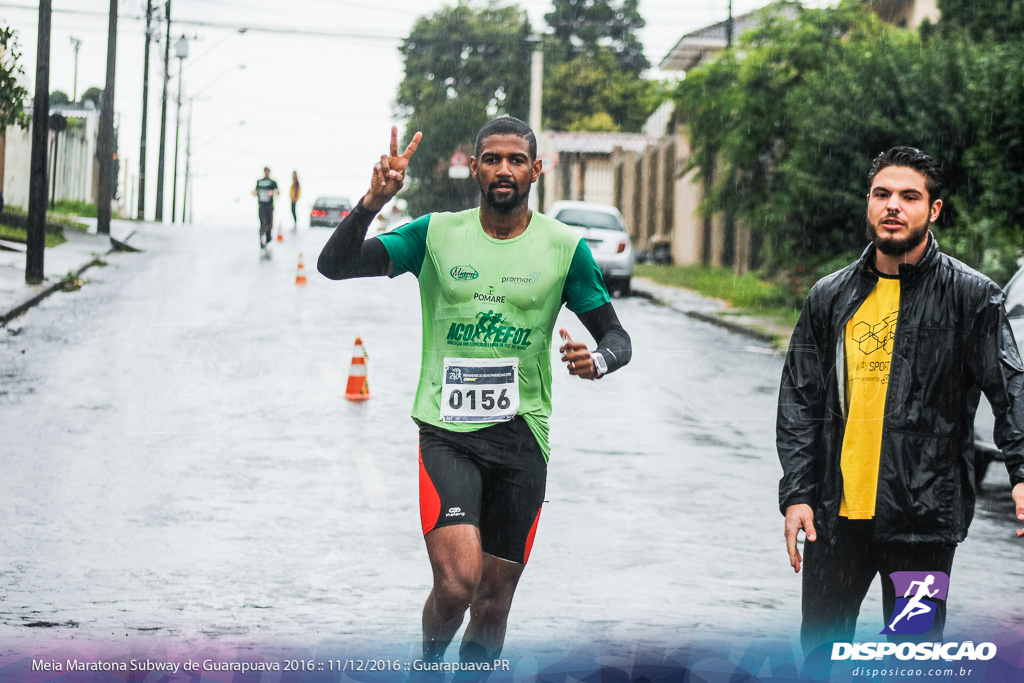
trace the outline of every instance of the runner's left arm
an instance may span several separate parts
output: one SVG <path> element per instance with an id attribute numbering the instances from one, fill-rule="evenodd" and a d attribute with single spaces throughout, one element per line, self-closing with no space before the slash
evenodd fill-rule
<path id="1" fill-rule="evenodd" d="M 600 353 L 607 365 L 607 370 L 604 374 L 610 373 L 624 366 L 630 361 L 632 352 L 630 338 L 620 322 L 610 302 L 588 311 L 576 315 L 597 342 L 596 353 Z"/>
<path id="2" fill-rule="evenodd" d="M 377 239 L 365 240 L 368 227 L 377 213 L 365 208 L 361 199 L 355 207 L 340 223 L 325 245 L 319 257 L 317 265 L 318 271 L 329 279 L 337 280 L 388 275 L 391 264 L 388 253 L 381 241 Z"/>
<path id="3" fill-rule="evenodd" d="M 631 347 L 630 338 L 621 325 L 613 308 L 600 270 L 585 240 L 580 238 L 576 245 L 566 278 L 563 293 L 563 300 L 571 311 L 575 313 L 597 342 L 598 348 L 593 352 L 589 351 L 585 344 L 571 340 L 566 331 L 562 330 L 563 344 L 559 350 L 563 354 L 562 361 L 567 363 L 569 374 L 586 379 L 596 379 L 625 365 L 631 359 Z"/>

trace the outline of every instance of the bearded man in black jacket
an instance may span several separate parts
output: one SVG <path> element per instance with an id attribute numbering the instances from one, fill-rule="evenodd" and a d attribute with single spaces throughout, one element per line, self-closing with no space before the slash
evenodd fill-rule
<path id="1" fill-rule="evenodd" d="M 852 641 L 860 606 L 876 573 L 882 573 L 884 624 L 897 623 L 896 602 L 896 589 L 889 576 L 893 571 L 931 576 L 917 585 L 944 587 L 911 598 L 928 597 L 932 621 L 919 617 L 907 640 L 940 640 L 945 621 L 945 591 L 956 545 L 964 539 L 973 516 L 975 500 L 973 423 L 982 390 L 990 402 L 996 419 L 995 442 L 1004 454 L 1018 520 L 1024 520 L 1024 369 L 1003 305 L 1003 293 L 991 280 L 941 252 L 929 228 L 941 211 L 939 167 L 931 157 L 914 148 L 896 147 L 876 157 L 870 172 L 866 231 L 871 242 L 858 261 L 818 282 L 811 290 L 794 331 L 784 367 L 777 417 L 777 448 L 784 473 L 780 483 L 780 508 L 785 517 L 785 536 L 791 565 L 798 573 L 804 560 L 801 638 L 806 655 L 823 643 Z M 800 529 L 806 536 L 805 561 L 796 547 Z"/>

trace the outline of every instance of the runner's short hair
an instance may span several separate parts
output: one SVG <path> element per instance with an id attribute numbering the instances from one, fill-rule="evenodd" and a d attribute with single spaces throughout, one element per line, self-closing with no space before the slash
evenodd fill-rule
<path id="1" fill-rule="evenodd" d="M 885 168 L 892 166 L 906 167 L 916 171 L 926 178 L 926 189 L 929 195 L 929 202 L 934 202 L 942 188 L 942 170 L 938 163 L 930 156 L 917 148 L 902 146 L 898 146 L 881 153 L 874 160 L 868 175 L 869 187 L 878 173 Z"/>
<path id="2" fill-rule="evenodd" d="M 515 135 L 524 139 L 528 142 L 530 161 L 537 159 L 537 141 L 534 133 L 528 124 L 517 118 L 509 116 L 503 116 L 487 122 L 480 130 L 476 139 L 476 157 L 480 156 L 484 139 L 493 135 Z"/>

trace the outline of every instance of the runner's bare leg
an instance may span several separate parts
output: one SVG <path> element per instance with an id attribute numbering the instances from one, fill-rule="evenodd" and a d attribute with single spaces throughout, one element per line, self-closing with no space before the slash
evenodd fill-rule
<path id="1" fill-rule="evenodd" d="M 483 557 L 483 569 L 481 578 L 471 602 L 470 613 L 471 617 L 465 633 L 460 651 L 461 661 L 492 661 L 500 655 L 503 646 L 507 624 L 507 619 L 518 582 L 525 568 L 524 564 L 507 561 L 485 553 Z"/>
<path id="2" fill-rule="evenodd" d="M 479 530 L 473 525 L 455 525 L 433 529 L 425 537 L 426 544 L 434 579 L 434 586 L 424 606 L 422 621 L 424 660 L 429 661 L 440 661 L 463 620 L 481 580 L 483 560 Z"/>

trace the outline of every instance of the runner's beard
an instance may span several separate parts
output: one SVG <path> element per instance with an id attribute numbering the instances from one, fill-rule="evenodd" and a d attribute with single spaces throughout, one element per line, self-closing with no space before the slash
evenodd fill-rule
<path id="1" fill-rule="evenodd" d="M 484 195 L 489 207 L 497 213 L 510 213 L 523 203 L 529 197 L 529 187 L 525 193 L 520 193 L 519 189 L 514 184 L 510 186 L 513 191 L 506 198 L 498 198 L 494 191 L 498 186 L 493 183 Z"/>
<path id="2" fill-rule="evenodd" d="M 928 235 L 928 221 L 917 227 L 910 227 L 909 235 L 900 239 L 884 239 L 876 226 L 868 219 L 866 223 L 866 233 L 868 238 L 880 252 L 888 256 L 901 256 L 916 248 L 926 240 Z"/>

